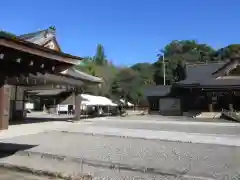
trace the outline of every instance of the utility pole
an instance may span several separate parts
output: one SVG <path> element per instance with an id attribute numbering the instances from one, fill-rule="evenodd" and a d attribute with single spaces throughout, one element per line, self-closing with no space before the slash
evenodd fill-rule
<path id="1" fill-rule="evenodd" d="M 162 62 L 163 60 L 163 79 L 164 83 L 163 81 L 164 85 L 166 85 L 166 71 L 165 73 L 166 69 L 165 66 L 165 61 L 164 52 L 162 56 L 163 56 Z"/>
<path id="2" fill-rule="evenodd" d="M 159 59 L 157 60 L 160 60 L 162 54 L 162 66 L 163 70 L 162 68 L 163 72 L 163 82 L 164 80 L 163 84 L 166 85 L 166 71 L 165 62 L 165 58 L 164 51 L 160 51 L 160 53 L 158 49 L 157 52 L 158 52 L 157 55 Z"/>

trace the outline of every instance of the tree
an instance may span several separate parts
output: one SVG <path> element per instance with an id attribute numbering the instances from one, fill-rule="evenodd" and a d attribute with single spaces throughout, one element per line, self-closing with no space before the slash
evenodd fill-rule
<path id="1" fill-rule="evenodd" d="M 149 84 L 163 84 L 163 55 L 164 53 L 165 64 L 166 84 L 171 84 L 175 82 L 180 81 L 186 78 L 186 64 L 191 63 L 205 63 L 227 59 L 233 57 L 240 56 L 240 44 L 233 44 L 217 50 L 206 44 L 201 44 L 194 40 L 183 40 L 181 41 L 175 40 L 166 45 L 158 55 L 156 63 L 137 63 L 129 68 L 127 67 L 123 68 L 117 67 L 107 61 L 103 46 L 99 44 L 97 47 L 96 53 L 94 57 L 88 57 L 84 58 L 83 63 L 77 66 L 76 68 L 89 74 L 103 78 L 104 82 L 101 87 L 88 85 L 85 87 L 85 91 L 93 94 L 105 96 L 116 99 L 124 98 L 134 103 L 140 103 L 144 101 L 143 89 Z"/>
<path id="2" fill-rule="evenodd" d="M 124 69 L 120 69 L 118 73 L 116 75 L 114 80 L 112 84 L 112 92 L 118 99 L 122 98 L 129 101 L 136 102 L 137 100 L 135 96 L 136 94 L 140 94 L 136 92 L 140 90 L 140 87 L 141 83 L 139 73 L 130 68 L 122 68 Z"/>
<path id="3" fill-rule="evenodd" d="M 96 74 L 97 76 L 102 78 L 104 82 L 102 83 L 101 88 L 100 87 L 97 95 L 112 97 L 111 88 L 111 86 L 118 71 L 118 69 L 114 66 L 110 65 L 107 65 L 103 66 L 96 66 Z"/>
<path id="4" fill-rule="evenodd" d="M 216 59 L 220 61 L 223 60 L 229 59 L 230 58 L 239 57 L 240 55 L 240 44 L 232 44 L 230 45 L 229 45 L 223 48 L 220 48 L 216 53 Z"/>
<path id="5" fill-rule="evenodd" d="M 107 62 L 105 54 L 103 45 L 99 44 L 98 43 L 96 53 L 94 57 L 93 58 L 94 62 L 98 65 L 102 66 L 107 64 Z"/>
<path id="6" fill-rule="evenodd" d="M 158 55 L 158 60 L 152 65 L 155 69 L 154 76 L 154 80 L 156 84 L 163 84 L 163 53 L 165 57 L 164 59 L 165 61 L 166 82 L 167 84 L 171 84 L 174 82 L 182 80 L 186 77 L 186 67 L 185 69 L 186 63 L 191 63 L 204 62 L 213 61 L 214 59 L 213 57 L 216 51 L 211 47 L 208 45 L 204 44 L 200 44 L 193 40 L 185 40 L 179 41 L 175 40 L 166 45 L 162 51 Z"/>
<path id="7" fill-rule="evenodd" d="M 76 69 L 87 73 L 91 75 L 95 76 L 96 72 L 96 66 L 95 62 L 94 62 L 92 57 L 86 57 L 81 61 L 83 62 L 79 65 L 75 66 Z"/>
<path id="8" fill-rule="evenodd" d="M 150 84 L 154 84 L 153 76 L 154 72 L 154 68 L 152 64 L 148 63 L 138 63 L 134 65 L 131 68 L 139 73 L 141 82 L 143 85 Z"/>
<path id="9" fill-rule="evenodd" d="M 170 57 L 174 55 L 180 55 L 184 56 L 185 60 L 185 61 L 189 62 L 204 61 L 211 61 L 212 59 L 212 55 L 217 51 L 210 46 L 206 44 L 199 44 L 197 41 L 193 40 L 185 40 L 177 41 L 179 40 L 175 40 L 166 45 L 162 51 L 166 57 Z"/>
<path id="10" fill-rule="evenodd" d="M 100 85 L 102 86 L 91 85 L 87 84 L 83 85 L 83 89 L 85 93 L 88 93 L 96 95 L 106 96 L 111 97 L 111 85 L 116 73 L 117 73 L 117 68 L 111 64 L 99 65 L 94 61 L 94 58 L 90 57 L 85 57 L 80 65 L 77 65 L 75 68 L 88 74 L 102 78 L 104 82 Z"/>

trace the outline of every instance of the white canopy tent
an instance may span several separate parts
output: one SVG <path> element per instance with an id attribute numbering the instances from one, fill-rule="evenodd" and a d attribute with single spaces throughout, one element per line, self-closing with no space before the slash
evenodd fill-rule
<path id="1" fill-rule="evenodd" d="M 102 106 L 115 107 L 118 105 L 114 103 L 113 104 L 112 100 L 109 99 L 105 97 L 101 96 L 97 96 L 86 94 L 81 94 L 81 109 L 84 110 L 88 107 L 86 106 Z M 57 107 L 57 112 L 66 111 L 68 111 L 68 106 L 72 104 L 58 104 Z M 75 107 L 73 104 L 73 108 L 75 109 Z"/>
<path id="2" fill-rule="evenodd" d="M 81 104 L 87 106 L 117 106 L 117 104 L 113 103 L 112 100 L 102 96 L 97 96 L 86 94 L 81 94 L 81 98 L 82 100 Z"/>
<path id="3" fill-rule="evenodd" d="M 127 104 L 130 108 L 130 106 L 134 106 L 135 105 L 129 102 L 127 102 Z"/>
<path id="4" fill-rule="evenodd" d="M 130 107 L 133 106 L 135 105 L 122 99 L 120 99 L 120 102 Z"/>

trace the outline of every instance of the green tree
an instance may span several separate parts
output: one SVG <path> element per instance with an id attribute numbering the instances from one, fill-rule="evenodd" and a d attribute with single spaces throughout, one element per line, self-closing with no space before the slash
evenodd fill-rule
<path id="1" fill-rule="evenodd" d="M 202 62 L 211 61 L 213 60 L 212 57 L 216 51 L 215 50 L 215 49 L 210 46 L 206 44 L 201 44 L 194 40 L 185 40 L 177 41 L 179 40 L 175 40 L 166 45 L 162 51 L 166 57 L 170 57 L 174 55 L 182 55 L 184 58 L 186 62 Z"/>
<path id="2" fill-rule="evenodd" d="M 99 44 L 98 43 L 96 53 L 94 57 L 93 58 L 94 62 L 98 65 L 102 66 L 107 64 L 107 60 L 105 54 L 103 45 Z"/>
<path id="3" fill-rule="evenodd" d="M 239 57 L 240 55 L 240 44 L 232 44 L 230 45 L 229 45 L 223 48 L 220 48 L 216 53 L 216 59 L 221 61 L 222 60 L 226 60 L 230 58 Z"/>
<path id="4" fill-rule="evenodd" d="M 167 84 L 171 84 L 174 82 L 179 81 L 185 78 L 186 76 L 186 63 L 190 63 L 205 62 L 213 61 L 214 59 L 213 57 L 216 52 L 213 48 L 206 44 L 200 44 L 193 40 L 187 40 L 177 41 L 175 40 L 166 45 L 163 49 L 158 55 L 158 60 L 152 65 L 155 69 L 154 74 L 154 80 L 156 84 L 163 84 L 163 55 L 164 55 L 166 75 L 166 82 Z"/>
<path id="5" fill-rule="evenodd" d="M 104 81 L 99 89 L 97 96 L 98 95 L 109 97 L 112 97 L 111 88 L 111 86 L 118 71 L 118 70 L 115 66 L 111 65 L 108 65 L 108 64 L 104 66 L 96 66 L 96 75 L 99 77 L 103 78 Z"/>
<path id="6" fill-rule="evenodd" d="M 118 73 L 116 75 L 114 80 L 112 84 L 112 94 L 116 97 L 114 98 L 118 99 L 122 98 L 135 104 L 141 104 L 145 103 L 145 98 L 143 92 L 144 89 L 146 84 L 150 84 L 152 80 L 151 76 L 146 76 L 148 72 L 148 75 L 150 74 L 149 71 L 144 71 L 147 66 L 149 70 L 150 68 L 149 64 L 138 64 L 130 68 L 124 68 L 120 69 Z"/>
<path id="7" fill-rule="evenodd" d="M 133 100 L 133 95 L 135 91 L 136 88 L 137 90 L 139 83 L 139 75 L 137 72 L 130 68 L 122 68 L 124 69 L 120 69 L 119 71 L 116 75 L 114 80 L 112 84 L 112 92 L 115 96 L 128 100 Z"/>
<path id="8" fill-rule="evenodd" d="M 114 65 L 106 63 L 105 65 L 100 65 L 96 63 L 92 57 L 85 57 L 80 65 L 76 66 L 77 67 L 75 68 L 88 74 L 102 78 L 104 82 L 100 85 L 102 86 L 91 85 L 87 84 L 83 85 L 83 89 L 85 93 L 89 93 L 91 94 L 104 96 L 111 97 L 111 85 L 116 73 L 117 73 L 117 69 Z"/>
<path id="9" fill-rule="evenodd" d="M 79 70 L 87 73 L 91 75 L 95 76 L 96 72 L 96 65 L 92 57 L 86 57 L 81 61 L 83 62 L 79 65 L 75 66 L 75 68 Z"/>
<path id="10" fill-rule="evenodd" d="M 163 55 L 164 53 L 166 76 L 166 82 L 168 85 L 186 78 L 186 63 L 203 63 L 222 60 L 240 55 L 240 45 L 234 44 L 228 46 L 217 50 L 206 44 L 201 44 L 194 40 L 185 40 L 179 41 L 175 40 L 166 45 L 161 52 L 157 55 L 158 60 L 154 64 L 146 63 L 138 63 L 128 68 L 119 68 L 107 61 L 103 46 L 99 44 L 97 47 L 96 53 L 94 57 L 86 57 L 81 65 L 77 66 L 78 69 L 92 75 L 104 78 L 104 82 L 100 88 L 97 86 L 86 86 L 86 92 L 89 92 L 93 94 L 106 96 L 115 99 L 124 98 L 134 103 L 140 103 L 144 101 L 143 89 L 144 89 L 146 85 L 153 84 L 163 84 Z"/>
<path id="11" fill-rule="evenodd" d="M 152 64 L 148 63 L 138 63 L 134 65 L 131 68 L 139 73 L 140 78 L 142 85 L 153 84 L 154 84 L 153 76 L 154 74 L 154 68 Z"/>

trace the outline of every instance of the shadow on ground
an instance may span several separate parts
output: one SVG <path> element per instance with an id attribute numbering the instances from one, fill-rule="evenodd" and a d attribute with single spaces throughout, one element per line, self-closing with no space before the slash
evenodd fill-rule
<path id="1" fill-rule="evenodd" d="M 56 117 L 58 118 L 54 117 L 52 118 L 46 117 L 48 118 L 44 117 L 30 117 L 28 118 L 24 118 L 26 119 L 19 121 L 17 120 L 13 120 L 9 122 L 9 125 L 13 125 L 28 124 L 38 123 L 45 122 L 61 121 L 72 121 L 73 119 L 73 117 Z"/>
<path id="2" fill-rule="evenodd" d="M 23 120 L 10 120 L 9 125 L 14 125 L 27 124 L 31 124 L 45 122 L 63 121 L 68 122 L 73 122 L 74 118 L 74 117 L 69 116 L 65 117 L 67 116 L 63 116 L 59 115 L 61 116 L 49 117 L 28 117 Z M 81 120 L 86 120 L 102 117 L 110 117 L 108 116 L 101 116 L 97 117 L 93 115 L 89 115 L 88 117 L 81 117 Z"/>
<path id="3" fill-rule="evenodd" d="M 30 149 L 36 147 L 37 145 L 20 144 L 10 143 L 4 143 L 0 142 L 0 159 L 5 157 L 10 156 L 18 152 L 18 151 L 22 151 Z"/>

